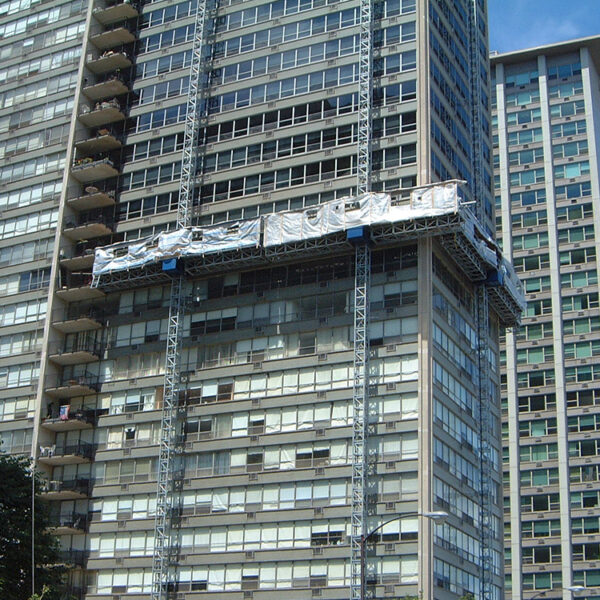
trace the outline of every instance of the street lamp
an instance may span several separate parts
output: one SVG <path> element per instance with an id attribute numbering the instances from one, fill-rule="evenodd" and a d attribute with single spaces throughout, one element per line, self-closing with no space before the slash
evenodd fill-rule
<path id="1" fill-rule="evenodd" d="M 444 511 L 426 511 L 421 513 L 417 512 L 405 513 L 396 516 L 382 523 L 376 527 L 367 534 L 361 536 L 361 544 L 360 548 L 361 556 L 361 600 L 365 600 L 366 592 L 366 581 L 365 577 L 366 573 L 366 545 L 369 539 L 378 531 L 388 524 L 405 518 L 416 517 L 423 517 L 428 518 L 438 523 L 443 523 L 450 515 Z"/>

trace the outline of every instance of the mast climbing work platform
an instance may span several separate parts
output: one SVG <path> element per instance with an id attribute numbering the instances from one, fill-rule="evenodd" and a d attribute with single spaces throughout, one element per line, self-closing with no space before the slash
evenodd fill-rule
<path id="1" fill-rule="evenodd" d="M 355 374 L 353 399 L 356 418 L 353 440 L 353 491 L 361 492 L 353 500 L 352 507 L 364 515 L 366 414 L 368 343 L 366 332 L 368 317 L 369 252 L 360 252 L 370 246 L 376 249 L 407 243 L 428 236 L 435 238 L 449 251 L 448 256 L 468 280 L 484 289 L 489 302 L 504 326 L 518 326 L 525 302 L 520 283 L 510 264 L 504 259 L 496 243 L 486 235 L 467 204 L 463 204 L 459 192 L 459 182 L 451 181 L 443 184 L 413 189 L 407 202 L 405 190 L 393 197 L 383 194 L 368 193 L 356 198 L 336 200 L 303 210 L 278 213 L 207 227 L 186 227 L 132 243 L 122 243 L 97 249 L 92 286 L 110 292 L 171 282 L 173 278 L 165 268 L 177 265 L 177 281 L 269 266 L 356 253 L 355 317 Z M 165 477 L 159 493 L 163 502 L 159 524 L 165 528 L 157 533 L 166 540 L 156 560 L 157 590 L 153 600 L 163 598 L 169 582 L 170 530 L 167 518 L 170 508 L 169 477 Z M 164 443 L 161 448 L 161 468 L 167 475 L 171 474 L 173 455 L 166 454 L 174 445 L 173 415 L 168 415 L 176 410 L 178 378 L 171 387 L 173 398 L 165 408 L 163 419 Z M 173 351 L 177 337 L 170 332 L 171 343 L 168 359 L 175 359 L 168 367 L 176 372 L 177 361 Z M 360 565 L 356 573 L 359 591 L 364 568 Z M 181 306 L 174 303 L 170 310 L 181 310 Z"/>

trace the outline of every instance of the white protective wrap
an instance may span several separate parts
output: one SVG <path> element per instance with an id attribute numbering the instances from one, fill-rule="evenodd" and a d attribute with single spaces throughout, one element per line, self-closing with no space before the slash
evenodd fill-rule
<path id="1" fill-rule="evenodd" d="M 96 248 L 93 272 L 96 275 L 140 267 L 152 262 L 181 256 L 202 255 L 207 253 L 256 246 L 260 245 L 260 232 L 261 218 L 241 221 L 213 227 L 203 228 L 183 229 L 162 233 L 156 236 L 127 245 L 121 243 L 112 247 Z"/>
<path id="2" fill-rule="evenodd" d="M 256 247 L 260 245 L 261 218 L 257 218 L 249 220 L 236 222 L 212 227 L 202 228 L 193 228 L 191 236 L 195 239 L 180 253 L 183 256 L 201 255 L 214 252 L 238 249 L 244 247 Z"/>
<path id="3" fill-rule="evenodd" d="M 344 198 L 327 202 L 315 207 L 307 209 L 265 215 L 264 246 L 266 247 L 304 240 L 313 239 L 361 225 L 367 225 L 389 221 L 390 203 L 390 196 L 386 194 L 368 193 L 355 198 Z"/>
<path id="4" fill-rule="evenodd" d="M 446 184 L 441 184 L 430 187 L 414 189 L 411 193 L 411 207 L 416 210 L 437 210 L 450 211 L 457 208 L 458 199 L 457 196 L 457 187 L 456 183 L 450 183 Z"/>

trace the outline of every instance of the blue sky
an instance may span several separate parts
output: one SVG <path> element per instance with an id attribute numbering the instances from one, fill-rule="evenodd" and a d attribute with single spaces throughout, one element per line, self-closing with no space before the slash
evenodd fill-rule
<path id="1" fill-rule="evenodd" d="M 488 0 L 488 6 L 490 29 L 490 49 L 505 52 L 581 37 L 600 34 L 600 0 Z"/>

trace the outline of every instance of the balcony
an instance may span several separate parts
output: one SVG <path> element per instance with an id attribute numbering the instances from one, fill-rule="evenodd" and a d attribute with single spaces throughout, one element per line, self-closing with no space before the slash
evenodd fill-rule
<path id="1" fill-rule="evenodd" d="M 117 25 L 111 29 L 108 29 L 98 34 L 91 36 L 90 40 L 93 45 L 100 50 L 103 50 L 132 43 L 136 40 L 136 36 L 125 26 L 121 25 Z"/>
<path id="2" fill-rule="evenodd" d="M 128 1 L 123 2 L 115 1 L 113 2 L 107 2 L 107 7 L 96 7 L 93 11 L 93 15 L 98 22 L 104 25 L 106 25 L 125 20 L 135 18 L 139 15 L 136 4 Z"/>
<path id="3" fill-rule="evenodd" d="M 100 55 L 96 57 L 92 54 L 88 55 L 86 62 L 86 66 L 88 70 L 97 75 L 102 75 L 122 69 L 127 69 L 133 64 L 131 59 L 127 53 L 122 51 L 107 50 Z"/>
<path id="4" fill-rule="evenodd" d="M 87 127 L 99 127 L 105 125 L 124 121 L 126 117 L 120 106 L 119 102 L 115 99 L 95 103 L 92 109 L 87 106 L 83 106 L 81 111 L 78 117 L 80 122 Z"/>
<path id="5" fill-rule="evenodd" d="M 118 176 L 119 172 L 113 161 L 108 158 L 95 159 L 87 157 L 81 159 L 77 159 L 71 170 L 72 176 L 78 181 L 82 183 L 88 183 Z"/>
<path id="6" fill-rule="evenodd" d="M 59 551 L 59 564 L 72 567 L 84 567 L 88 557 L 89 552 L 84 550 L 77 550 L 72 549 L 68 550 L 63 550 Z"/>
<path id="7" fill-rule="evenodd" d="M 64 366 L 79 364 L 88 364 L 99 360 L 102 349 L 101 345 L 93 339 L 89 339 L 88 336 L 83 336 L 83 339 L 76 339 L 72 342 L 51 347 L 49 351 L 49 360 L 59 365 Z"/>
<path id="8" fill-rule="evenodd" d="M 128 93 L 130 89 L 121 76 L 115 74 L 108 77 L 103 81 L 84 87 L 82 91 L 86 97 L 93 101 L 102 100 Z"/>
<path id="9" fill-rule="evenodd" d="M 115 194 L 114 190 L 101 190 L 94 186 L 87 186 L 85 189 L 86 194 L 78 197 L 67 200 L 67 204 L 75 210 L 80 211 L 102 208 L 115 205 Z"/>
<path id="10" fill-rule="evenodd" d="M 92 395 L 98 393 L 100 386 L 98 379 L 98 375 L 86 371 L 83 375 L 76 375 L 58 380 L 50 387 L 45 389 L 45 393 L 49 396 L 56 399 L 67 399 L 77 397 Z"/>
<path id="11" fill-rule="evenodd" d="M 103 326 L 103 322 L 100 311 L 91 308 L 86 311 L 81 309 L 79 312 L 65 310 L 55 311 L 53 318 L 52 326 L 57 330 L 64 334 L 95 330 L 99 329 Z"/>
<path id="12" fill-rule="evenodd" d="M 102 211 L 94 211 L 82 215 L 75 220 L 67 221 L 63 230 L 65 236 L 74 241 L 79 241 L 88 240 L 109 235 L 113 232 L 114 225 L 112 213 L 108 214 Z"/>
<path id="13" fill-rule="evenodd" d="M 87 514 L 79 513 L 72 513 L 65 515 L 55 515 L 50 517 L 50 527 L 55 535 L 64 535 L 85 533 L 87 531 L 89 519 Z"/>
<path id="14" fill-rule="evenodd" d="M 56 480 L 48 482 L 45 490 L 41 493 L 41 497 L 47 500 L 73 500 L 84 499 L 88 497 L 90 490 L 90 479 L 78 478 L 77 479 L 64 481 Z"/>
<path id="15" fill-rule="evenodd" d="M 40 446 L 40 452 L 38 458 L 38 462 L 49 466 L 70 465 L 87 463 L 91 462 L 94 450 L 93 445 L 89 443 L 80 441 L 80 442 L 58 446 L 56 445 Z"/>
<path id="16" fill-rule="evenodd" d="M 79 273 L 61 272 L 60 281 L 60 287 L 56 292 L 57 297 L 66 302 L 74 302 L 98 299 L 105 297 L 105 293 L 98 289 L 90 287 L 92 281 L 92 277 L 91 273 Z"/>
<path id="17" fill-rule="evenodd" d="M 96 136 L 75 143 L 75 146 L 81 153 L 93 155 L 118 149 L 122 147 L 122 142 L 120 137 L 106 128 L 101 128 Z"/>
<path id="18" fill-rule="evenodd" d="M 79 409 L 71 412 L 69 405 L 61 405 L 58 409 L 58 414 L 53 414 L 57 412 L 51 404 L 48 412 L 54 413 L 42 421 L 42 425 L 45 429 L 56 432 L 73 431 L 93 428 L 93 419 L 90 413 Z"/>
<path id="19" fill-rule="evenodd" d="M 122 235 L 110 236 L 95 237 L 91 239 L 84 239 L 77 242 L 71 249 L 63 248 L 59 251 L 60 261 L 60 265 L 69 271 L 91 271 L 94 262 L 95 250 L 98 247 L 117 242 L 122 240 Z"/>
<path id="20" fill-rule="evenodd" d="M 91 270 L 94 260 L 94 252 L 93 248 L 87 248 L 81 252 L 77 252 L 73 256 L 61 259 L 60 264 L 67 269 L 72 270 Z"/>

